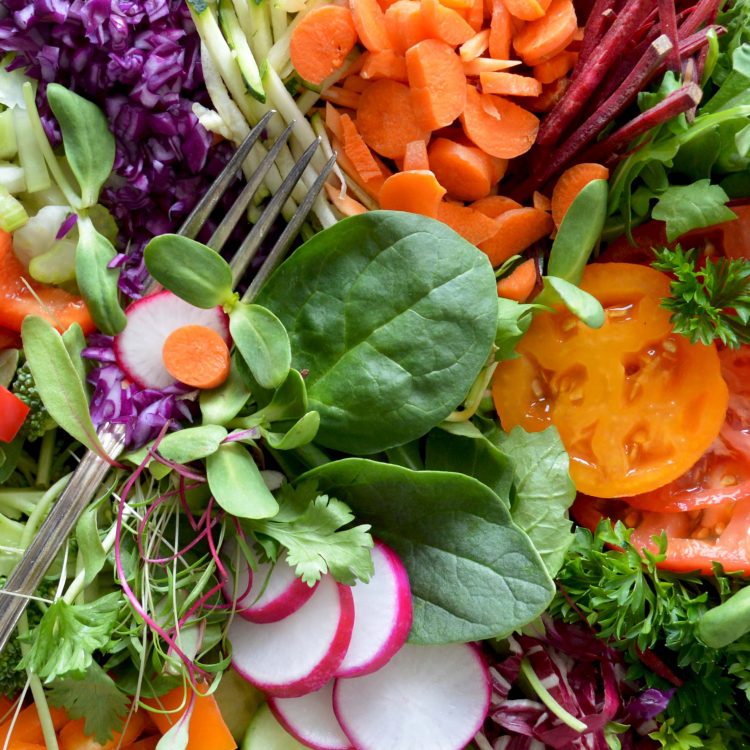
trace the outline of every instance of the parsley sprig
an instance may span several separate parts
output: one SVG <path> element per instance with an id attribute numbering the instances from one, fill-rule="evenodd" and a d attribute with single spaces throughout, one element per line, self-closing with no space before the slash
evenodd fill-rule
<path id="1" fill-rule="evenodd" d="M 670 313 L 675 332 L 687 337 L 694 343 L 700 342 L 706 345 L 717 339 L 733 349 L 750 342 L 750 262 L 744 258 L 721 258 L 699 263 L 700 250 L 696 248 L 684 250 L 679 244 L 674 249 L 665 248 L 655 249 L 656 259 L 652 264 L 654 268 L 675 275 L 670 287 L 671 296 L 663 301 L 663 305 Z"/>

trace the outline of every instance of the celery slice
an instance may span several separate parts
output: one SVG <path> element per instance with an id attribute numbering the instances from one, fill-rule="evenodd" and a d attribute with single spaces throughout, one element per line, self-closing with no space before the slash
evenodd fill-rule
<path id="1" fill-rule="evenodd" d="M 28 221 L 28 215 L 23 205 L 4 187 L 0 185 L 0 229 L 8 232 L 12 232 L 21 227 Z"/>
<path id="2" fill-rule="evenodd" d="M 17 143 L 13 118 L 13 114 L 10 108 L 0 112 L 0 159 L 5 160 L 9 160 L 16 156 L 17 150 Z"/>

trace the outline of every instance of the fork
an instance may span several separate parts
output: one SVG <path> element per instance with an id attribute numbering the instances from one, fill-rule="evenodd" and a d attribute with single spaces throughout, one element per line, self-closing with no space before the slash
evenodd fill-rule
<path id="1" fill-rule="evenodd" d="M 94 452 L 88 451 L 83 457 L 67 485 L 9 577 L 0 597 L 0 651 L 4 648 L 35 591 L 110 469 L 110 464 Z M 317 139 L 306 148 L 237 250 L 230 262 L 234 286 L 239 282 L 312 158 L 321 142 Z M 178 233 L 191 239 L 195 238 L 226 191 L 253 147 L 261 138 L 275 111 L 269 111 L 251 130 L 214 182 L 181 226 Z M 267 278 L 284 258 L 321 190 L 335 162 L 335 153 L 327 162 L 277 240 L 243 297 L 243 301 L 251 301 Z M 207 245 L 218 252 L 226 243 L 275 160 L 292 133 L 293 121 L 279 136 L 267 153 L 209 239 Z M 125 449 L 125 426 L 108 423 L 99 427 L 98 436 L 110 460 L 116 460 Z M 144 292 L 148 295 L 159 287 L 153 281 Z"/>

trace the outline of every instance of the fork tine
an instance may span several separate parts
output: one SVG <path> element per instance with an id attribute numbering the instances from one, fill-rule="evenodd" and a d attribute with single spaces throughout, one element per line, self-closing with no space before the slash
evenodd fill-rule
<path id="1" fill-rule="evenodd" d="M 260 218 L 243 242 L 230 263 L 233 274 L 233 284 L 237 283 L 242 277 L 290 195 L 313 157 L 320 143 L 320 139 L 315 139 L 306 149 L 283 181 L 279 189 L 266 206 Z"/>
<path id="2" fill-rule="evenodd" d="M 252 148 L 261 137 L 268 123 L 276 111 L 272 110 L 265 114 L 240 145 L 209 189 L 203 196 L 179 229 L 178 234 L 194 239 L 233 179 Z"/>

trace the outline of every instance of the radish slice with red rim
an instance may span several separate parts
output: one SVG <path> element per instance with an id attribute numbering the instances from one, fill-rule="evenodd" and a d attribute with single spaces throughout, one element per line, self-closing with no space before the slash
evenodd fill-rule
<path id="1" fill-rule="evenodd" d="M 342 730 L 333 710 L 333 682 L 329 682 L 318 691 L 296 698 L 269 698 L 268 705 L 280 724 L 297 740 L 315 750 L 351 750 L 352 745 Z"/>
<path id="2" fill-rule="evenodd" d="M 426 646 L 407 644 L 381 669 L 371 674 L 349 679 L 337 679 L 334 688 L 334 710 L 344 732 L 357 750 L 413 750 L 418 747 L 433 750 L 462 750 L 480 730 L 489 710 L 491 691 L 488 670 L 478 650 L 470 644 L 457 644 Z"/>
<path id="3" fill-rule="evenodd" d="M 393 657 L 406 641 L 412 625 L 412 601 L 408 577 L 405 567 L 396 553 L 384 544 L 377 541 L 372 552 L 374 571 L 369 583 L 357 582 L 352 588 L 355 613 L 354 628 L 350 645 L 344 660 L 336 673 L 336 677 L 352 677 L 370 673 L 382 667 Z"/>
<path id="4" fill-rule="evenodd" d="M 165 389 L 179 382 L 167 371 L 164 364 L 162 351 L 166 340 L 174 331 L 187 325 L 203 325 L 219 333 L 227 343 L 231 344 L 228 317 L 221 307 L 205 309 L 193 306 L 166 290 L 135 301 L 126 310 L 127 324 L 124 330 L 115 337 L 113 346 L 117 363 L 131 381 L 143 388 Z"/>
<path id="5" fill-rule="evenodd" d="M 312 596 L 299 610 L 278 622 L 259 624 L 237 617 L 232 621 L 227 635 L 232 647 L 232 662 L 235 670 L 250 682 L 269 694 L 284 697 L 296 697 L 317 690 L 330 680 L 343 660 L 351 639 L 354 616 L 353 600 L 350 587 L 339 584 L 330 576 L 324 576 Z"/>

